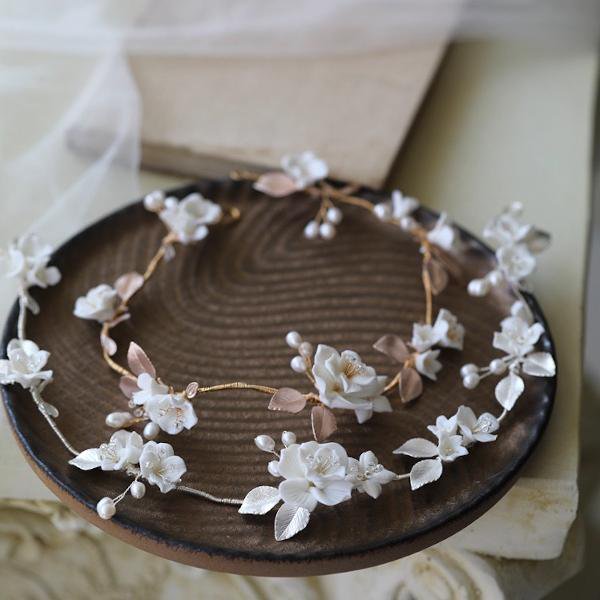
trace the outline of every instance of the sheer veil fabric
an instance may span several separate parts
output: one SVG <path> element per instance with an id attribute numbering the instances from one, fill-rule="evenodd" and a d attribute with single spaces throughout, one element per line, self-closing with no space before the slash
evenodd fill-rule
<path id="1" fill-rule="evenodd" d="M 369 52 L 425 40 L 452 30 L 456 36 L 512 37 L 573 44 L 594 43 L 599 21 L 597 3 L 587 0 L 571 2 L 494 0 L 470 2 L 455 0 L 307 0 L 300 3 L 283 0 L 191 0 L 172 3 L 150 0 L 79 2 L 72 0 L 56 0 L 52 2 L 0 0 L 0 207 L 0 246 L 5 247 L 13 237 L 32 229 L 54 245 L 103 214 L 139 195 L 140 131 L 142 104 L 126 58 L 131 54 L 236 57 L 313 56 Z M 0 280 L 0 314 L 5 314 L 14 295 L 8 284 Z M 86 137 L 94 137 L 93 144 L 86 144 Z M 176 93 L 184 93 L 184 84 Z"/>

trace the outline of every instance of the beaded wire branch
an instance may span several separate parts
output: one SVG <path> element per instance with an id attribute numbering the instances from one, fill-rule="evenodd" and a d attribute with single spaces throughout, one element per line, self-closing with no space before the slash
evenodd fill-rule
<path id="1" fill-rule="evenodd" d="M 129 410 L 110 413 L 105 424 L 117 430 L 106 443 L 79 452 L 71 445 L 57 425 L 58 409 L 43 400 L 42 391 L 52 380 L 52 371 L 45 368 L 50 355 L 26 337 L 26 310 L 40 311 L 28 290 L 34 286 L 45 287 L 60 282 L 58 268 L 49 265 L 52 249 L 31 235 L 20 239 L 7 252 L 8 275 L 19 281 L 19 311 L 17 337 L 8 343 L 6 359 L 0 360 L 0 384 L 18 384 L 27 390 L 41 413 L 72 457 L 70 464 L 84 470 L 122 471 L 133 480 L 116 498 L 103 497 L 97 504 L 98 516 L 109 520 L 127 494 L 141 499 L 147 490 L 142 480 L 166 493 L 176 489 L 221 504 L 239 505 L 240 514 L 264 514 L 282 501 L 275 518 L 275 539 L 286 540 L 306 527 L 312 511 L 320 504 L 331 506 L 349 499 L 354 489 L 377 499 L 386 483 L 408 479 L 413 490 L 440 478 L 444 464 L 466 455 L 473 444 L 493 442 L 501 423 L 525 388 L 522 375 L 552 377 L 556 370 L 551 354 L 533 351 L 544 328 L 533 320 L 525 302 L 518 300 L 493 340 L 494 346 L 507 354 L 484 367 L 466 365 L 460 370 L 465 387 L 474 388 L 484 376 L 508 373 L 496 386 L 496 398 L 504 410 L 497 418 L 488 412 L 478 416 L 469 408 L 461 405 L 451 418 L 440 416 L 429 429 L 437 442 L 416 438 L 407 441 L 394 452 L 422 459 L 403 475 L 385 469 L 370 450 L 356 459 L 350 457 L 339 443 L 323 442 L 337 430 L 332 409 L 353 409 L 360 424 L 377 412 L 392 411 L 387 395 L 397 389 L 403 402 L 415 400 L 423 391 L 422 376 L 435 380 L 441 365 L 437 359 L 441 348 L 463 349 L 464 328 L 450 312 L 442 308 L 433 321 L 433 298 L 448 284 L 448 272 L 457 272 L 451 253 L 458 250 L 456 232 L 443 214 L 429 231 L 412 216 L 419 203 L 394 191 L 390 200 L 377 205 L 355 194 L 359 186 L 336 187 L 324 180 L 328 173 L 327 164 L 309 152 L 282 160 L 283 171 L 259 175 L 235 172 L 233 178 L 253 180 L 255 189 L 278 198 L 301 190 L 321 202 L 317 215 L 304 229 L 305 237 L 331 239 L 343 217 L 337 203 L 360 207 L 411 235 L 420 246 L 425 307 L 424 322 L 414 324 L 412 338 L 408 344 L 392 333 L 381 338 L 373 346 L 401 365 L 397 373 L 388 381 L 349 349 L 342 352 L 320 343 L 315 349 L 296 332 L 288 332 L 285 342 L 299 354 L 290 361 L 293 371 L 304 373 L 315 391 L 306 392 L 242 382 L 221 383 L 204 387 L 193 381 L 179 391 L 159 377 L 147 354 L 134 342 L 129 345 L 126 367 L 113 360 L 117 348 L 110 331 L 130 316 L 130 303 L 162 264 L 175 256 L 174 244 L 189 244 L 206 238 L 210 227 L 240 219 L 236 208 L 224 209 L 196 193 L 179 201 L 156 191 L 144 198 L 145 207 L 158 215 L 168 230 L 159 247 L 143 273 L 131 272 L 119 277 L 113 286 L 100 284 L 75 301 L 74 315 L 101 323 L 100 340 L 103 358 L 111 369 L 120 375 L 119 387 L 127 399 Z M 254 439 L 258 448 L 276 457 L 266 467 L 271 476 L 283 478 L 278 487 L 260 486 L 251 490 L 244 499 L 224 498 L 180 484 L 188 468 L 170 444 L 153 441 L 162 432 L 173 435 L 194 427 L 198 419 L 192 402 L 205 394 L 228 389 L 255 391 L 270 396 L 269 409 L 298 413 L 309 403 L 314 440 L 299 444 L 293 432 L 283 432 L 280 452 L 271 437 L 261 434 Z M 548 236 L 518 221 L 518 211 L 513 207 L 488 225 L 487 231 L 503 241 L 497 254 L 501 276 L 487 276 L 496 286 L 506 280 L 514 289 L 532 270 L 534 240 Z M 470 283 L 469 291 L 481 295 L 481 284 Z M 127 428 L 143 425 L 143 436 Z"/>

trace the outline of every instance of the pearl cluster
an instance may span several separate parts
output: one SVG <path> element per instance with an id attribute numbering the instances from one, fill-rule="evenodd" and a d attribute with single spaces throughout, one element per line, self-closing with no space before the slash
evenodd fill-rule
<path id="1" fill-rule="evenodd" d="M 331 206 L 327 210 L 321 222 L 316 219 L 309 221 L 304 228 L 304 237 L 308 239 L 315 239 L 318 237 L 329 240 L 336 236 L 336 228 L 335 226 L 340 224 L 343 218 L 341 210 L 335 206 Z"/>
<path id="2" fill-rule="evenodd" d="M 502 375 L 507 369 L 507 364 L 505 359 L 493 359 L 487 367 L 479 367 L 472 363 L 466 364 L 461 368 L 460 373 L 462 378 L 463 386 L 468 389 L 473 389 L 477 387 L 482 379 L 490 375 Z"/>
<path id="3" fill-rule="evenodd" d="M 301 373 L 305 373 L 311 366 L 311 360 L 314 350 L 313 346 L 309 341 L 304 341 L 301 335 L 296 331 L 291 331 L 287 333 L 285 340 L 289 347 L 298 351 L 298 355 L 293 357 L 290 363 L 291 368 L 296 372 Z"/>
<path id="4" fill-rule="evenodd" d="M 381 202 L 373 207 L 373 213 L 380 221 L 388 222 L 394 218 L 393 209 L 390 201 Z M 399 220 L 399 226 L 405 231 L 409 232 L 417 226 L 416 220 L 411 215 L 404 215 Z"/>
<path id="5" fill-rule="evenodd" d="M 103 520 L 110 520 L 116 513 L 116 505 L 124 498 L 128 491 L 134 499 L 140 499 L 144 497 L 146 490 L 146 488 L 144 484 L 136 479 L 131 484 L 123 493 L 113 499 L 109 497 L 104 497 L 96 504 L 96 512 Z"/>
<path id="6" fill-rule="evenodd" d="M 106 425 L 115 429 L 119 429 L 127 427 L 133 424 L 140 419 L 143 413 L 144 412 L 138 409 L 139 415 L 134 415 L 129 412 L 115 412 L 108 414 L 105 420 Z M 143 437 L 149 440 L 154 440 L 160 432 L 160 428 L 158 424 L 150 420 L 144 427 L 143 432 Z M 130 406 L 135 406 L 131 401 Z"/>

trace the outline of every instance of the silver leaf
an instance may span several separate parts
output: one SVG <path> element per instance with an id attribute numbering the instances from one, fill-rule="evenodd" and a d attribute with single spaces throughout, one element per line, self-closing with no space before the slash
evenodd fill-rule
<path id="1" fill-rule="evenodd" d="M 517 400 L 524 390 L 525 386 L 522 378 L 514 373 L 511 373 L 498 383 L 495 389 L 495 395 L 497 400 L 503 408 L 509 411 L 513 408 Z"/>
<path id="2" fill-rule="evenodd" d="M 310 513 L 307 509 L 287 504 L 283 504 L 279 509 L 276 515 L 274 527 L 275 531 L 275 537 L 276 541 L 282 541 L 291 538 L 306 527 L 310 518 Z"/>
<path id="3" fill-rule="evenodd" d="M 555 362 L 551 354 L 544 352 L 537 352 L 528 355 L 523 364 L 523 371 L 529 375 L 541 377 L 553 377 L 556 372 L 556 367 Z"/>
<path id="4" fill-rule="evenodd" d="M 59 412 L 57 408 L 53 405 L 47 402 L 43 401 L 42 403 L 43 409 L 49 416 L 53 418 L 57 418 L 59 416 Z"/>
<path id="5" fill-rule="evenodd" d="M 269 486 L 260 486 L 251 490 L 246 496 L 238 512 L 244 514 L 252 514 L 261 515 L 266 513 L 274 507 L 279 502 L 280 498 L 279 492 L 277 488 Z"/>
<path id="6" fill-rule="evenodd" d="M 443 469 L 441 460 L 437 459 L 428 459 L 417 462 L 412 468 L 410 474 L 410 479 L 411 489 L 415 490 L 440 478 Z"/>

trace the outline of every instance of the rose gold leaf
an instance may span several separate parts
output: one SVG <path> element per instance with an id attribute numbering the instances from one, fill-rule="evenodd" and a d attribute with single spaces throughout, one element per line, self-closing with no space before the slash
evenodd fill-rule
<path id="1" fill-rule="evenodd" d="M 378 339 L 372 346 L 377 350 L 385 354 L 397 362 L 402 364 L 408 358 L 410 354 L 406 345 L 400 337 L 392 334 L 387 334 Z"/>
<path id="2" fill-rule="evenodd" d="M 100 339 L 101 345 L 104 350 L 109 356 L 113 356 L 117 350 L 117 346 L 114 340 L 107 335 L 101 334 Z"/>
<path id="3" fill-rule="evenodd" d="M 425 265 L 430 277 L 432 294 L 436 295 L 440 294 L 447 286 L 449 281 L 449 276 L 443 264 L 439 261 L 435 259 L 432 259 Z"/>
<path id="4" fill-rule="evenodd" d="M 124 302 L 126 302 L 144 285 L 144 279 L 142 275 L 136 272 L 131 272 L 123 275 L 117 279 L 114 286 L 116 291 Z"/>
<path id="5" fill-rule="evenodd" d="M 322 405 L 313 407 L 311 414 L 311 420 L 314 439 L 318 442 L 321 442 L 325 440 L 335 432 L 337 428 L 336 419 L 334 413 L 329 409 Z"/>
<path id="6" fill-rule="evenodd" d="M 283 387 L 279 389 L 272 397 L 268 407 L 271 410 L 276 410 L 294 413 L 300 412 L 306 406 L 306 396 L 295 389 Z"/>
<path id="7" fill-rule="evenodd" d="M 410 367 L 402 369 L 400 376 L 399 390 L 401 399 L 403 403 L 407 403 L 413 401 L 421 395 L 423 391 L 423 385 L 422 378 L 416 370 Z"/>
<path id="8" fill-rule="evenodd" d="M 434 252 L 437 258 L 444 266 L 446 270 L 453 278 L 459 282 L 465 281 L 464 280 L 463 274 L 460 266 L 452 255 L 444 250 L 436 246 Z"/>
<path id="9" fill-rule="evenodd" d="M 136 375 L 140 375 L 142 373 L 147 373 L 156 378 L 156 370 L 149 358 L 139 345 L 134 342 L 131 342 L 127 354 L 127 358 L 130 370 Z"/>
<path id="10" fill-rule="evenodd" d="M 281 172 L 269 172 L 260 176 L 253 186 L 256 190 L 271 196 L 279 198 L 287 196 L 297 191 L 295 182 L 288 176 Z"/>
<path id="11" fill-rule="evenodd" d="M 135 392 L 139 391 L 136 380 L 128 376 L 121 376 L 119 383 L 119 387 L 122 392 L 126 398 L 131 399 L 131 398 Z"/>
<path id="12" fill-rule="evenodd" d="M 185 392 L 186 397 L 189 399 L 193 399 L 196 395 L 198 391 L 199 386 L 198 382 L 192 382 L 187 385 Z"/>

